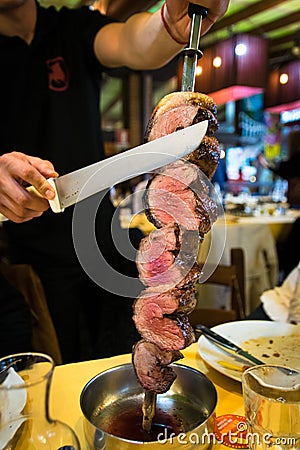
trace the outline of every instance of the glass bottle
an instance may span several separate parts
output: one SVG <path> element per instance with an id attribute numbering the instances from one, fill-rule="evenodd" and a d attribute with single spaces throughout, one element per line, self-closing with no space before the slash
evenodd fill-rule
<path id="1" fill-rule="evenodd" d="M 38 353 L 22 353 L 0 358 L 0 450 L 37 450 L 41 449 L 54 450 L 80 450 L 80 445 L 75 433 L 68 425 L 53 419 L 49 415 L 49 395 L 54 366 L 54 362 L 50 356 Z"/>

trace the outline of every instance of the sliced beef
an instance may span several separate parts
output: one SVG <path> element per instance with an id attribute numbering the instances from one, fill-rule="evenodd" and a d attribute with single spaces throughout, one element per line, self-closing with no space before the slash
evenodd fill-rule
<path id="1" fill-rule="evenodd" d="M 167 392 L 176 378 L 176 375 L 173 369 L 168 365 L 184 357 L 179 351 L 169 351 L 163 350 L 153 343 L 141 340 L 133 347 L 133 363 L 137 377 L 144 389 L 161 394 Z"/>
<path id="2" fill-rule="evenodd" d="M 175 224 L 170 224 L 165 227 L 158 230 L 155 230 L 141 240 L 136 258 L 136 262 L 140 278 L 145 285 L 154 286 L 165 284 L 170 282 L 171 271 L 172 273 L 172 278 L 175 286 L 182 278 L 182 277 L 179 269 L 174 266 L 175 257 L 178 253 L 180 248 L 179 231 L 179 227 Z"/>
<path id="3" fill-rule="evenodd" d="M 150 141 L 171 133 L 177 130 L 191 125 L 204 120 L 208 120 L 209 122 L 207 133 L 208 136 L 214 133 L 218 127 L 217 118 L 216 119 L 217 110 L 216 106 L 212 98 L 204 94 L 193 92 L 175 92 L 165 96 L 157 105 L 152 114 L 146 130 L 146 140 Z"/>
<path id="4" fill-rule="evenodd" d="M 178 223 L 184 230 L 196 230 L 202 234 L 206 233 L 210 230 L 212 223 L 217 219 L 217 207 L 215 203 L 208 195 L 208 189 L 205 183 L 201 178 L 201 171 L 193 164 L 182 160 L 168 165 L 157 171 L 148 183 L 144 196 L 145 212 L 149 221 L 159 228 L 171 223 Z"/>
<path id="5" fill-rule="evenodd" d="M 153 172 L 155 176 L 162 174 L 166 176 L 170 177 L 170 182 L 176 182 L 180 183 L 185 187 L 193 186 L 197 183 L 201 182 L 201 174 L 195 164 L 189 162 L 185 160 L 178 160 L 174 162 L 164 166 L 158 169 Z M 205 183 L 202 183 L 204 188 L 205 188 Z"/>
<path id="6" fill-rule="evenodd" d="M 172 223 L 152 232 L 141 241 L 137 252 L 136 261 L 140 279 L 145 286 L 159 287 L 162 293 L 176 286 L 189 284 L 190 277 L 189 273 L 197 263 L 196 260 L 201 239 L 198 232 L 192 231 L 191 232 L 185 231 L 182 232 L 177 224 Z"/>
<path id="7" fill-rule="evenodd" d="M 165 292 L 161 292 L 161 289 L 157 288 L 148 288 L 142 292 L 138 298 L 134 301 L 133 307 L 134 315 L 138 316 L 143 307 L 147 303 L 155 303 L 161 308 L 162 314 L 171 314 L 175 312 L 175 311 L 183 313 L 188 314 L 195 308 L 197 302 L 195 294 L 196 294 L 196 290 L 194 285 L 186 285 L 185 287 L 179 288 L 174 288 L 170 289 Z"/>
<path id="8" fill-rule="evenodd" d="M 220 147 L 219 143 L 217 139 L 213 137 L 204 136 L 204 137 L 198 149 L 188 155 L 186 159 L 200 168 L 203 173 L 209 178 L 207 179 L 212 179 L 218 166 L 220 155 Z"/>
<path id="9" fill-rule="evenodd" d="M 158 301 L 156 297 L 151 297 L 137 307 L 133 316 L 133 319 L 136 327 L 141 336 L 146 340 L 157 344 L 160 348 L 168 350 L 179 350 L 183 349 L 195 341 L 193 329 L 189 323 L 186 315 L 177 313 L 168 316 L 165 312 L 165 304 Z"/>

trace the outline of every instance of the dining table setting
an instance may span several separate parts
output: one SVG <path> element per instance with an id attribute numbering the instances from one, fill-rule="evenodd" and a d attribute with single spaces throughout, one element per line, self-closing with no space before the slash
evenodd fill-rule
<path id="1" fill-rule="evenodd" d="M 195 326 L 197 340 L 182 351 L 182 360 L 171 365 L 177 376 L 170 389 L 158 395 L 152 423 L 149 433 L 142 429 L 142 419 L 146 413 L 140 399 L 147 394 L 138 382 L 132 362 L 132 354 L 123 354 L 108 358 L 83 361 L 69 364 L 54 365 L 52 358 L 45 354 L 31 353 L 11 355 L 0 360 L 0 450 L 35 450 L 45 448 L 52 450 L 111 450 L 134 449 L 144 445 L 149 450 L 154 450 L 162 447 L 168 449 L 249 448 L 253 450 L 267 450 L 273 438 L 273 450 L 300 449 L 300 324 L 260 320 L 243 320 L 224 323 L 208 328 L 200 324 Z"/>
<path id="2" fill-rule="evenodd" d="M 86 383 L 100 372 L 131 362 L 131 355 L 126 354 L 105 359 L 89 361 L 61 366 L 57 366 L 54 372 L 52 391 L 50 397 L 50 406 L 51 416 L 68 423 L 75 431 L 81 444 L 82 450 L 88 450 L 86 443 L 83 426 L 83 417 L 80 406 L 80 398 L 81 392 Z M 182 364 L 197 370 L 206 375 L 213 383 L 216 388 L 218 398 L 216 412 L 218 416 L 226 414 L 244 415 L 244 411 L 241 388 L 241 383 L 219 372 L 214 370 L 211 366 L 207 365 L 198 352 L 198 343 L 194 343 L 183 351 L 184 356 Z"/>
<path id="3" fill-rule="evenodd" d="M 241 380 L 243 371 L 255 364 L 235 352 L 217 344 L 202 333 L 197 341 L 182 351 L 184 357 L 179 364 L 200 372 L 212 382 L 216 389 L 217 399 L 214 415 L 217 424 L 232 423 L 233 428 L 238 423 L 245 421 L 245 413 Z M 280 365 L 300 370 L 300 355 L 298 351 L 300 347 L 300 325 L 293 325 L 285 323 L 262 321 L 235 321 L 216 326 L 212 330 L 244 350 L 251 355 L 260 360 L 262 364 Z M 132 354 L 126 354 L 108 358 L 57 366 L 54 371 L 50 399 L 50 410 L 51 416 L 66 423 L 75 430 L 83 450 L 88 449 L 83 426 L 83 415 L 80 402 L 83 389 L 94 377 L 117 366 L 131 364 Z M 228 447 L 229 443 L 216 439 L 213 443 L 213 448 L 221 445 Z M 242 447 L 232 444 L 232 448 L 245 448 L 245 443 L 240 443 Z M 298 394 L 297 401 L 300 415 L 300 399 Z M 200 388 L 198 395 L 202 396 Z M 193 448 L 200 448 L 196 444 Z M 186 448 L 183 444 L 180 448 Z M 224 431 L 224 441 L 226 437 Z"/>

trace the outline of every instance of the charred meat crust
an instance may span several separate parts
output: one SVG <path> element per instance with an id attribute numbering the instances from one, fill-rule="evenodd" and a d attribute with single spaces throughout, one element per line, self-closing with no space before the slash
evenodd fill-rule
<path id="1" fill-rule="evenodd" d="M 175 286 L 175 288 L 180 289 L 184 289 L 188 286 L 190 286 L 198 282 L 199 282 L 201 276 L 203 272 L 199 264 L 196 262 L 186 276 L 184 277 L 180 283 Z"/>
<path id="2" fill-rule="evenodd" d="M 158 394 L 162 394 L 168 391 L 176 378 L 176 375 L 174 371 L 169 365 L 173 362 L 183 358 L 183 356 L 180 351 L 169 351 L 163 350 L 153 343 L 141 340 L 134 345 L 132 359 L 134 368 L 138 379 L 144 389 L 154 392 Z"/>
<path id="3" fill-rule="evenodd" d="M 186 156 L 186 159 L 197 166 L 208 178 L 208 179 L 212 179 L 218 166 L 220 155 L 220 146 L 218 141 L 216 138 L 209 136 L 204 136 L 204 137 L 198 149 Z"/>
<path id="4" fill-rule="evenodd" d="M 192 125 L 206 120 L 208 121 L 208 125 L 207 132 L 206 131 L 207 136 L 211 136 L 217 131 L 219 126 L 216 118 L 212 113 L 212 112 L 207 109 L 203 108 L 199 107 L 201 108 L 198 108 L 197 112 L 192 122 Z"/>

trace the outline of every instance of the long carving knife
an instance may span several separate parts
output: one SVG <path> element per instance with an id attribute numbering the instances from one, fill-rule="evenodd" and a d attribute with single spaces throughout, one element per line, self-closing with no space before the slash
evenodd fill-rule
<path id="1" fill-rule="evenodd" d="M 61 212 L 67 207 L 87 198 L 92 195 L 109 188 L 116 184 L 144 173 L 148 173 L 158 168 L 175 161 L 185 156 L 198 148 L 207 130 L 208 122 L 203 121 L 141 145 L 70 173 L 54 178 L 48 179 L 56 191 L 56 195 L 54 200 L 49 201 L 51 209 L 55 212 Z M 5 217 L 0 214 L 0 220 L 7 220 Z M 34 189 L 31 185 L 28 189 L 32 191 Z"/>
<path id="2" fill-rule="evenodd" d="M 201 6 L 190 3 L 188 10 L 189 17 L 191 18 L 191 24 L 188 47 L 183 50 L 184 54 L 183 69 L 181 90 L 184 92 L 194 92 L 196 72 L 198 58 L 203 56 L 203 54 L 199 48 L 202 22 L 202 19 L 206 17 L 208 13 L 207 9 Z"/>
<path id="3" fill-rule="evenodd" d="M 212 330 L 201 324 L 198 324 L 194 327 L 199 331 L 208 339 L 217 345 L 226 349 L 252 362 L 252 364 L 258 365 L 265 364 L 265 363 L 249 353 L 231 341 L 224 337 L 218 334 Z"/>

